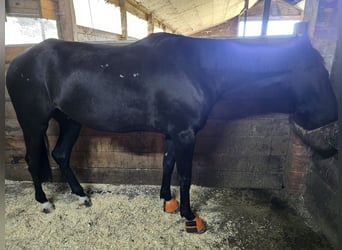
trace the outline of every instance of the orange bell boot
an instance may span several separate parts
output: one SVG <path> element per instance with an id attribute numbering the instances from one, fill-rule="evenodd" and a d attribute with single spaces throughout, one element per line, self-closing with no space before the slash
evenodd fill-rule
<path id="1" fill-rule="evenodd" d="M 185 229 L 187 233 L 196 233 L 200 234 L 205 232 L 206 228 L 205 229 L 205 225 L 201 218 L 198 216 L 197 216 L 192 220 L 186 220 L 185 223 Z"/>
<path id="2" fill-rule="evenodd" d="M 172 199 L 168 201 L 164 201 L 164 211 L 167 213 L 174 213 L 178 211 L 179 205 L 178 201 L 174 198 L 170 198 Z"/>

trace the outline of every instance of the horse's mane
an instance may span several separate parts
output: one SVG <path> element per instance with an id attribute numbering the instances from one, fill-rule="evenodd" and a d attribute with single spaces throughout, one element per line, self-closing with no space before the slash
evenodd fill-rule
<path id="1" fill-rule="evenodd" d="M 197 38 L 165 33 L 154 33 L 136 43 L 136 45 L 143 45 L 153 49 L 162 49 L 176 55 L 185 55 L 193 63 L 199 63 L 203 69 L 214 70 L 223 70 L 227 68 L 242 66 L 256 72 L 268 70 L 266 71 L 290 70 L 294 67 L 311 67 L 315 65 L 319 65 L 323 63 L 323 59 L 319 53 L 313 48 L 307 36 L 296 37 L 270 38 L 243 38 L 224 39 L 206 38 Z"/>

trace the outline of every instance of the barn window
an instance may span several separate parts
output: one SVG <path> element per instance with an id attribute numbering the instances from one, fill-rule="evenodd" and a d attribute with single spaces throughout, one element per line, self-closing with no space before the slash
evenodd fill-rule
<path id="1" fill-rule="evenodd" d="M 56 21 L 47 19 L 40 18 L 18 17 L 11 16 L 7 16 L 5 24 L 5 45 L 14 44 L 21 44 L 38 43 L 48 38 L 58 38 L 58 34 Z"/>
<path id="2" fill-rule="evenodd" d="M 301 21 L 297 20 L 270 20 L 268 23 L 267 31 L 266 35 L 268 36 L 283 35 L 290 35 L 294 34 L 294 25 L 299 22 Z M 262 21 L 247 21 L 246 24 L 245 36 L 261 36 Z M 242 21 L 240 22 L 239 23 L 239 27 L 238 36 L 243 36 L 244 32 L 244 22 Z"/>
<path id="3" fill-rule="evenodd" d="M 100 30 L 118 34 L 121 34 L 121 19 L 120 8 L 112 4 L 109 4 L 102 0 L 73 0 L 76 19 L 76 24 L 82 26 Z"/>
<path id="4" fill-rule="evenodd" d="M 128 36 L 130 37 L 137 38 L 139 39 L 147 36 L 148 34 L 148 25 L 146 21 L 128 12 L 127 13 L 127 22 Z"/>

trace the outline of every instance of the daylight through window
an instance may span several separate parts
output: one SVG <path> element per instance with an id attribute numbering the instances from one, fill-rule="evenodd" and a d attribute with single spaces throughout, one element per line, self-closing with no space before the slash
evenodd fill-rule
<path id="1" fill-rule="evenodd" d="M 294 27 L 295 23 L 301 22 L 298 20 L 270 20 L 268 23 L 267 31 L 266 35 L 269 36 L 290 35 L 294 34 Z M 262 21 L 247 21 L 246 24 L 245 36 L 261 36 Z M 243 36 L 244 30 L 244 22 L 242 21 L 240 22 L 239 23 L 239 27 L 238 36 Z"/>
<path id="2" fill-rule="evenodd" d="M 117 34 L 121 34 L 121 19 L 120 8 L 112 4 L 107 3 L 103 0 L 73 0 L 76 19 L 76 24 L 82 26 L 100 30 L 110 32 Z"/>
<path id="3" fill-rule="evenodd" d="M 58 34 L 56 21 L 47 19 L 39 18 L 15 17 L 7 16 L 5 24 L 5 45 L 16 44 L 23 44 L 38 43 L 48 38 L 58 38 Z"/>

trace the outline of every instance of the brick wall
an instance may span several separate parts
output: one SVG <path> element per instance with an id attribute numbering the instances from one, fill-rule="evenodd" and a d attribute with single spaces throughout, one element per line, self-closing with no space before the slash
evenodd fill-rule
<path id="1" fill-rule="evenodd" d="M 313 30 L 314 30 L 312 40 L 313 45 L 322 55 L 325 61 L 327 70 L 331 71 L 335 55 L 337 32 L 336 7 L 337 1 L 330 1 L 322 0 L 319 1 L 317 18 Z M 314 165 L 312 161 L 312 153 L 308 147 L 302 143 L 300 139 L 293 134 L 291 141 L 289 153 L 289 161 L 288 168 L 286 172 L 286 182 L 288 186 L 288 190 L 290 193 L 305 194 L 307 182 L 307 173 Z M 337 91 L 337 83 L 333 81 L 333 88 Z M 306 17 L 306 19 L 310 19 L 310 17 Z"/>
<path id="2" fill-rule="evenodd" d="M 290 141 L 287 167 L 285 173 L 285 180 L 286 186 L 288 193 L 293 194 L 303 194 L 306 190 L 306 180 L 308 168 L 312 163 L 312 153 L 309 147 L 303 143 L 301 139 L 293 134 Z"/>

